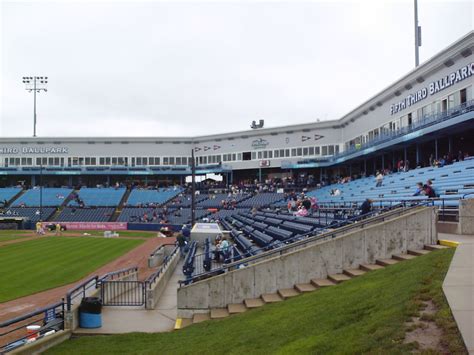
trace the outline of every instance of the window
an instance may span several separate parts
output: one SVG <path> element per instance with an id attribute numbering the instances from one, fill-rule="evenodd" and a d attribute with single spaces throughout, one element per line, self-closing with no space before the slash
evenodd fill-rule
<path id="1" fill-rule="evenodd" d="M 328 147 L 328 154 L 330 155 L 334 155 L 334 147 L 335 146 L 331 145 L 329 146 Z"/>
<path id="2" fill-rule="evenodd" d="M 308 148 L 303 148 L 303 156 L 307 156 L 309 151 Z"/>
<path id="3" fill-rule="evenodd" d="M 273 158 L 273 151 L 268 151 L 268 158 L 271 159 Z"/>
<path id="4" fill-rule="evenodd" d="M 108 167 L 111 163 L 111 158 L 110 157 L 106 157 L 105 159 L 105 163 Z"/>
<path id="5" fill-rule="evenodd" d="M 296 156 L 296 148 L 292 148 L 291 151 L 291 155 L 292 157 Z"/>
<path id="6" fill-rule="evenodd" d="M 466 88 L 465 88 L 460 91 L 460 103 L 463 104 L 467 101 L 467 92 Z"/>
<path id="7" fill-rule="evenodd" d="M 255 160 L 256 158 L 256 152 L 252 152 L 252 160 Z"/>
<path id="8" fill-rule="evenodd" d="M 117 165 L 117 160 L 118 162 L 117 158 L 118 157 L 112 157 L 112 165 Z"/>
<path id="9" fill-rule="evenodd" d="M 174 157 L 170 157 L 169 160 L 169 164 L 171 165 L 175 165 L 175 158 Z"/>
<path id="10" fill-rule="evenodd" d="M 256 154 L 258 155 L 258 159 L 262 159 L 262 151 L 260 151 Z"/>
<path id="11" fill-rule="evenodd" d="M 238 153 L 237 158 L 238 161 L 242 161 L 243 160 L 243 156 L 242 153 Z"/>
<path id="12" fill-rule="evenodd" d="M 338 154 L 339 152 L 339 145 L 335 145 L 335 153 Z"/>
<path id="13" fill-rule="evenodd" d="M 309 155 L 312 156 L 314 155 L 314 147 L 309 147 Z"/>
<path id="14" fill-rule="evenodd" d="M 290 157 L 290 149 L 285 149 L 285 157 Z"/>
<path id="15" fill-rule="evenodd" d="M 232 161 L 236 161 L 236 155 L 234 152 L 232 155 Z"/>
<path id="16" fill-rule="evenodd" d="M 274 156 L 275 158 L 279 158 L 279 150 L 275 150 L 274 152 Z"/>
<path id="17" fill-rule="evenodd" d="M 168 161 L 168 157 L 163 157 L 163 165 L 168 165 L 169 159 Z M 200 161 L 202 158 L 203 157 L 200 157 Z"/>
<path id="18" fill-rule="evenodd" d="M 96 165 L 96 157 L 92 157 L 91 160 L 90 165 Z M 61 158 L 61 166 L 63 166 L 63 158 Z"/>
<path id="19" fill-rule="evenodd" d="M 328 147 L 326 146 L 322 146 L 322 156 L 327 156 L 328 154 Z"/>
<path id="20" fill-rule="evenodd" d="M 302 148 L 297 148 L 297 156 L 302 156 Z"/>

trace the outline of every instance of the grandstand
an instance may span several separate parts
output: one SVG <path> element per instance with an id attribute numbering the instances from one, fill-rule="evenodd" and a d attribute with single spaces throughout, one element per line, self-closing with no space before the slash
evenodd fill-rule
<path id="1" fill-rule="evenodd" d="M 32 189 L 27 190 L 24 194 L 18 197 L 12 204 L 13 207 L 23 206 L 28 207 L 40 206 L 41 203 L 44 206 L 61 206 L 64 202 L 73 191 L 71 188 L 41 188 L 37 187 Z"/>
<path id="2" fill-rule="evenodd" d="M 82 203 L 86 206 L 100 206 L 102 207 L 117 206 L 120 202 L 126 192 L 126 188 L 89 188 L 85 187 L 80 189 L 78 193 L 78 197 Z M 77 199 L 74 199 L 69 202 L 68 206 L 79 206 L 80 204 Z"/>
<path id="3" fill-rule="evenodd" d="M 135 188 L 131 192 L 126 203 L 127 206 L 139 206 L 152 204 L 156 205 L 160 205 L 175 197 L 182 192 L 182 188 L 159 188 L 155 190 Z"/>

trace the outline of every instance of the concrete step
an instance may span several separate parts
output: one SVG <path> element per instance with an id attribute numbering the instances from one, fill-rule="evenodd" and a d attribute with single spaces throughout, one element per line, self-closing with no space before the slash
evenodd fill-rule
<path id="1" fill-rule="evenodd" d="M 256 308 L 263 306 L 265 304 L 263 300 L 260 298 L 257 298 L 253 299 L 245 299 L 244 302 L 245 306 L 249 309 Z"/>
<path id="2" fill-rule="evenodd" d="M 344 268 L 343 273 L 350 277 L 356 277 L 364 275 L 367 272 L 360 269 L 345 269 Z"/>
<path id="3" fill-rule="evenodd" d="M 247 309 L 247 307 L 242 303 L 239 303 L 235 304 L 229 304 L 227 307 L 229 314 L 233 314 L 242 313 L 246 311 Z"/>
<path id="4" fill-rule="evenodd" d="M 335 284 L 335 283 L 328 279 L 312 279 L 311 282 L 314 286 L 319 288 L 323 287 L 334 286 Z"/>
<path id="5" fill-rule="evenodd" d="M 328 275 L 328 279 L 332 281 L 337 284 L 341 283 L 345 281 L 347 281 L 351 279 L 352 278 L 344 274 L 330 274 L 332 275 Z"/>
<path id="6" fill-rule="evenodd" d="M 296 289 L 292 288 L 288 288 L 286 289 L 282 289 L 278 290 L 278 294 L 284 299 L 285 299 L 297 296 L 300 294 Z"/>
<path id="7" fill-rule="evenodd" d="M 205 321 L 210 320 L 210 316 L 209 313 L 197 313 L 199 314 L 194 314 L 193 319 L 193 324 L 199 323 Z"/>
<path id="8" fill-rule="evenodd" d="M 410 250 L 410 248 L 407 252 L 408 254 L 418 256 L 426 255 L 426 254 L 430 253 L 430 251 L 425 249 L 417 250 Z"/>
<path id="9" fill-rule="evenodd" d="M 416 258 L 416 256 L 408 254 L 400 254 L 398 255 L 393 255 L 392 258 L 396 260 L 403 261 L 410 260 Z"/>
<path id="10" fill-rule="evenodd" d="M 225 318 L 229 316 L 230 315 L 227 309 L 225 308 L 217 308 L 215 309 L 211 309 L 210 318 L 213 319 Z"/>
<path id="11" fill-rule="evenodd" d="M 295 287 L 296 290 L 301 293 L 310 292 L 317 290 L 315 289 L 317 288 L 310 283 L 307 284 L 296 284 Z"/>
<path id="12" fill-rule="evenodd" d="M 278 295 L 280 294 L 277 293 L 271 293 L 269 294 L 262 294 L 261 296 L 262 300 L 266 303 L 271 303 L 280 302 L 284 300 Z"/>
<path id="13" fill-rule="evenodd" d="M 400 261 L 393 259 L 378 259 L 377 258 L 376 263 L 383 266 L 388 266 L 393 265 L 398 263 Z"/>
<path id="14" fill-rule="evenodd" d="M 360 267 L 360 269 L 368 272 L 383 269 L 384 267 L 384 266 L 376 264 L 362 264 L 358 267 Z"/>
<path id="15" fill-rule="evenodd" d="M 447 246 L 439 245 L 426 245 L 423 247 L 427 250 L 432 251 L 438 250 L 445 249 L 449 248 Z"/>

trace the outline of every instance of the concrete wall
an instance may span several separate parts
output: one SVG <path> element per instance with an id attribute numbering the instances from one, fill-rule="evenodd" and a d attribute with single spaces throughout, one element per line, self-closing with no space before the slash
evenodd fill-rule
<path id="1" fill-rule="evenodd" d="M 180 255 L 179 252 L 176 252 L 168 264 L 166 265 L 164 270 L 155 282 L 151 286 L 146 292 L 146 309 L 154 309 L 165 289 L 180 259 Z"/>
<path id="2" fill-rule="evenodd" d="M 461 199 L 459 202 L 459 226 L 458 231 L 459 229 L 460 234 L 474 235 L 474 199 Z"/>
<path id="3" fill-rule="evenodd" d="M 362 229 L 353 231 L 339 237 L 304 247 L 279 256 L 273 257 L 264 261 L 183 287 L 178 290 L 178 316 L 188 318 L 193 314 L 205 311 L 211 308 L 219 308 L 231 303 L 240 303 L 249 298 L 255 298 L 264 293 L 273 293 L 282 288 L 291 288 L 297 283 L 307 283 L 313 278 L 325 278 L 328 274 L 339 273 L 346 268 L 356 268 L 363 263 L 374 263 L 379 258 L 390 258 L 392 255 L 406 253 L 408 249 L 422 249 L 425 244 L 435 244 L 437 240 L 435 208 L 430 207 L 417 209 L 379 224 L 372 225 Z"/>

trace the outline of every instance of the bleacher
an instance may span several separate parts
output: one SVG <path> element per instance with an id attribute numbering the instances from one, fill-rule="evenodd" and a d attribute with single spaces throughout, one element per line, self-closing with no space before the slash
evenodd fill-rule
<path id="1" fill-rule="evenodd" d="M 126 188 L 90 188 L 84 187 L 79 190 L 78 194 L 79 198 L 83 202 L 85 207 L 99 206 L 102 207 L 111 207 L 118 206 L 126 191 Z M 79 205 L 77 201 L 73 199 L 69 202 L 68 206 L 77 206 Z"/>
<path id="2" fill-rule="evenodd" d="M 40 208 L 36 207 L 12 207 L 4 210 L 0 213 L 0 217 L 19 217 L 28 218 L 30 221 L 35 222 L 39 221 L 41 219 L 44 221 L 52 216 L 57 209 L 53 207 L 43 207 L 40 212 Z"/>
<path id="3" fill-rule="evenodd" d="M 182 188 L 168 188 L 148 189 L 144 189 L 135 188 L 131 192 L 126 203 L 127 206 L 139 206 L 152 204 L 156 205 L 160 205 L 164 203 L 173 198 L 182 192 Z"/>
<path id="4" fill-rule="evenodd" d="M 249 208 L 258 207 L 256 208 L 268 206 L 277 202 L 281 200 L 285 197 L 283 193 L 276 193 L 262 192 L 264 193 L 259 193 L 255 195 L 250 198 L 245 200 L 238 204 L 239 207 L 247 207 Z"/>
<path id="5" fill-rule="evenodd" d="M 230 194 L 219 193 L 221 194 L 209 194 L 207 199 L 201 201 L 196 205 L 203 208 L 221 208 L 224 203 L 229 204 L 235 203 L 237 205 L 242 201 L 247 199 L 251 195 L 245 194 L 234 194 L 228 195 Z"/>
<path id="6" fill-rule="evenodd" d="M 120 222 L 143 223 L 147 223 L 160 224 L 162 221 L 162 217 L 167 219 L 169 224 L 181 225 L 189 223 L 191 220 L 191 208 L 172 209 L 168 209 L 166 217 L 162 216 L 163 212 L 163 208 L 156 208 L 150 207 L 146 208 L 130 207 L 125 207 L 122 211 L 117 220 Z M 196 220 L 200 219 L 205 216 L 209 215 L 209 211 L 202 209 L 196 209 Z M 146 221 L 145 217 L 146 214 Z"/>
<path id="7" fill-rule="evenodd" d="M 423 200 L 428 198 L 425 196 L 413 196 L 418 182 L 425 184 L 428 179 L 432 180 L 434 189 L 438 197 L 445 200 L 440 200 L 434 201 L 435 205 L 457 207 L 459 203 L 459 199 L 468 194 L 465 198 L 474 197 L 474 159 L 469 159 L 439 168 L 428 167 L 411 170 L 407 172 L 399 172 L 384 176 L 382 186 L 376 187 L 374 176 L 359 179 L 343 184 L 335 184 L 326 186 L 320 189 L 310 191 L 306 196 L 317 197 L 319 205 L 326 202 L 350 202 L 361 201 L 367 198 L 375 200 L 384 200 L 383 204 L 388 205 L 392 202 L 404 200 Z M 331 190 L 338 188 L 342 193 L 338 196 L 334 196 L 330 194 Z"/>
<path id="8" fill-rule="evenodd" d="M 19 187 L 9 187 L 7 188 L 0 188 L 0 202 L 3 203 L 3 201 L 9 201 L 19 193 L 23 189 Z"/>
<path id="9" fill-rule="evenodd" d="M 115 210 L 115 207 L 102 207 L 86 208 L 66 207 L 61 211 L 59 215 L 55 217 L 54 221 L 67 222 L 106 222 L 110 220 Z"/>
<path id="10" fill-rule="evenodd" d="M 54 207 L 62 205 L 65 199 L 71 194 L 73 190 L 69 188 L 54 188 L 44 187 L 41 189 L 37 187 L 27 191 L 12 203 L 12 207 L 24 206 L 27 207 L 35 207 L 40 205 Z"/>

